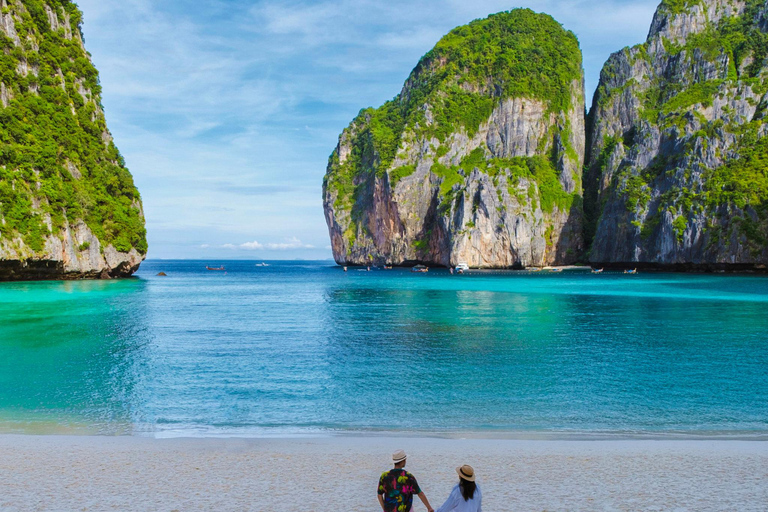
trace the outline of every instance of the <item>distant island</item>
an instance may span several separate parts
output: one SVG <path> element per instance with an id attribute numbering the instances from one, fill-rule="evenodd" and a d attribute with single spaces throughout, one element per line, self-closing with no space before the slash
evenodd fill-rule
<path id="1" fill-rule="evenodd" d="M 81 31 L 82 13 L 70 0 L 8 0 L 0 13 L 0 130 L 0 280 L 124 277 L 136 271 L 148 252 L 141 198 L 107 127 L 101 102 L 98 74 L 85 49 Z"/>
<path id="2" fill-rule="evenodd" d="M 398 96 L 376 109 L 363 109 L 342 135 L 330 158 L 323 184 L 324 208 L 336 263 L 347 265 L 374 264 L 454 266 L 461 263 L 483 268 L 517 268 L 587 262 L 597 265 L 713 270 L 765 268 L 768 258 L 768 128 L 764 123 L 768 82 L 768 7 L 760 1 L 666 0 L 657 8 L 646 43 L 614 53 L 605 65 L 588 115 L 585 111 L 581 52 L 576 37 L 547 15 L 523 9 L 500 13 L 452 30 L 416 66 Z"/>

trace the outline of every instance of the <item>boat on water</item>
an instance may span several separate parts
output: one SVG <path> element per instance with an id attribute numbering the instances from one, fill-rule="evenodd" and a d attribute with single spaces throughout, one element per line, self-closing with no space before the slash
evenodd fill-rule
<path id="1" fill-rule="evenodd" d="M 600 274 L 604 272 L 604 269 L 602 268 L 598 269 L 592 269 L 591 272 L 593 274 Z"/>
<path id="2" fill-rule="evenodd" d="M 260 263 L 255 264 L 256 267 L 266 267 L 270 266 L 270 265 L 264 262 Z"/>
<path id="3" fill-rule="evenodd" d="M 411 268 L 411 273 L 426 273 L 429 271 L 428 267 L 427 267 L 423 265 L 417 265 Z"/>
<path id="4" fill-rule="evenodd" d="M 561 268 L 553 268 L 549 270 L 554 273 L 559 273 L 563 271 L 563 269 Z"/>
<path id="5" fill-rule="evenodd" d="M 220 267 L 214 267 L 206 266 L 206 269 L 212 271 L 224 271 L 226 270 L 224 266 L 223 265 Z"/>
<path id="6" fill-rule="evenodd" d="M 461 262 L 455 267 L 455 271 L 459 274 L 463 274 L 469 270 L 469 267 L 467 263 Z"/>
<path id="7" fill-rule="evenodd" d="M 637 274 L 638 272 L 636 267 L 635 269 L 630 270 L 626 270 L 625 269 L 624 274 Z"/>

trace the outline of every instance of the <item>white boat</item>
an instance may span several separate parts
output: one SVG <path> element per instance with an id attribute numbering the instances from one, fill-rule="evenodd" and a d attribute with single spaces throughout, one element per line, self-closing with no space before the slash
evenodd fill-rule
<path id="1" fill-rule="evenodd" d="M 269 264 L 262 262 L 263 263 L 258 263 L 254 265 L 257 267 L 266 267 L 270 266 Z"/>
<path id="2" fill-rule="evenodd" d="M 469 267 L 467 263 L 461 262 L 456 265 L 455 270 L 457 273 L 462 274 L 469 270 Z"/>

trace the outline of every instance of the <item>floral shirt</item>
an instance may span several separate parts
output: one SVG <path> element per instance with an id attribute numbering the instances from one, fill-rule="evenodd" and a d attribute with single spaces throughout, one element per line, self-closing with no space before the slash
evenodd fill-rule
<path id="1" fill-rule="evenodd" d="M 385 512 L 408 512 L 412 509 L 413 496 L 422 493 L 415 478 L 415 477 L 405 470 L 396 468 L 385 472 L 381 476 L 378 488 L 378 494 L 383 496 L 385 507 Z"/>

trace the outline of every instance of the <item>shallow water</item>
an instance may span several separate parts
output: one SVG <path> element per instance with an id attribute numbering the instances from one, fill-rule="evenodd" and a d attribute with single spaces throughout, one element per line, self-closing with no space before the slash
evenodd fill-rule
<path id="1" fill-rule="evenodd" d="M 491 273 L 452 276 L 441 270 L 418 276 L 402 270 L 345 273 L 327 262 L 274 262 L 268 267 L 256 267 L 253 262 L 225 262 L 227 273 L 206 271 L 204 261 L 148 261 L 134 280 L 112 281 L 20 283 L 0 283 L 0 432 L 66 432 L 165 435 L 259 435 L 340 431 L 417 431 L 438 433 L 506 435 L 729 435 L 768 436 L 768 277 L 755 275 L 615 274 L 593 275 L 584 271 Z"/>

